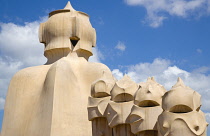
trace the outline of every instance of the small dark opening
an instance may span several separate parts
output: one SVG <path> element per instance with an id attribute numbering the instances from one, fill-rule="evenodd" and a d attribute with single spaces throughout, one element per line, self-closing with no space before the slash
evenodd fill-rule
<path id="1" fill-rule="evenodd" d="M 155 101 L 149 100 L 145 100 L 143 101 L 142 101 L 139 103 L 136 104 L 140 107 L 153 107 L 161 105 L 159 104 Z"/>
<path id="2" fill-rule="evenodd" d="M 132 95 L 125 93 L 120 93 L 122 94 L 118 94 L 113 100 L 116 102 L 125 102 L 132 101 L 134 99 Z"/>
<path id="3" fill-rule="evenodd" d="M 169 111 L 169 112 L 178 113 L 187 113 L 193 111 L 191 108 L 185 105 L 175 105 L 177 106 L 173 106 Z"/>
<path id="4" fill-rule="evenodd" d="M 71 37 L 70 40 L 73 46 L 74 46 L 74 48 L 80 39 L 77 37 Z"/>
<path id="5" fill-rule="evenodd" d="M 199 111 L 201 107 L 200 105 L 196 110 L 197 111 Z"/>
<path id="6" fill-rule="evenodd" d="M 199 126 L 197 126 L 194 128 L 197 132 L 199 130 Z"/>
<path id="7" fill-rule="evenodd" d="M 72 45 L 75 47 L 78 41 L 79 40 L 71 40 Z"/>

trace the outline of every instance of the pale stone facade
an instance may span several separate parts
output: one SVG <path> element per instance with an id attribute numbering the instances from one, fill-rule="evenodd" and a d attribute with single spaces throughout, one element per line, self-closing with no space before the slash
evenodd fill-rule
<path id="1" fill-rule="evenodd" d="M 45 65 L 27 68 L 22 70 L 15 74 L 10 83 L 6 100 L 3 124 L 1 136 L 206 136 L 207 123 L 204 114 L 200 109 L 201 105 L 201 96 L 196 92 L 185 85 L 179 77 L 177 84 L 173 86 L 171 90 L 167 92 L 162 85 L 156 82 L 154 78 L 150 78 L 145 82 L 137 84 L 130 77 L 126 75 L 120 80 L 116 80 L 109 69 L 104 64 L 88 62 L 88 58 L 92 55 L 92 48 L 96 43 L 96 33 L 89 20 L 89 16 L 85 13 L 77 11 L 72 7 L 69 1 L 64 9 L 54 11 L 49 14 L 49 18 L 45 23 L 41 23 L 39 31 L 39 36 L 40 42 L 45 44 L 45 50 L 44 54 L 48 60 Z"/>

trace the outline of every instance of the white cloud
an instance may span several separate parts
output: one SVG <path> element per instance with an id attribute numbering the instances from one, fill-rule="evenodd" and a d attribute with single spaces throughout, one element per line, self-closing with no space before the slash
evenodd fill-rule
<path id="1" fill-rule="evenodd" d="M 30 66 L 40 65 L 45 63 L 47 59 L 43 56 L 44 50 L 44 45 L 40 43 L 39 44 L 38 35 L 38 30 L 40 22 L 44 22 L 46 20 L 46 16 L 40 19 L 40 20 L 32 22 L 25 23 L 24 25 L 19 25 L 12 23 L 0 23 L 0 72 L 1 70 L 0 77 L 0 109 L 4 108 L 3 107 L 7 90 L 11 77 L 18 71 L 23 68 Z"/>
<path id="2" fill-rule="evenodd" d="M 38 21 L 30 22 L 31 23 L 26 23 L 23 26 L 14 24 L 15 23 L 0 23 L 0 29 L 1 27 L 0 36 L 0 44 L 1 56 L 3 56 L 9 58 L 13 58 L 13 61 L 19 62 L 24 63 L 22 64 L 26 66 L 37 65 L 43 63 L 47 60 L 45 58 L 43 55 L 44 49 L 44 45 L 40 43 L 39 42 L 38 37 L 38 33 L 39 23 L 44 21 L 47 18 L 43 18 Z"/>
<path id="3" fill-rule="evenodd" d="M 142 21 L 142 23 L 146 23 L 147 24 L 148 23 L 151 27 L 156 28 L 162 25 L 164 20 L 168 17 L 154 15 L 152 12 L 149 16 L 148 15 L 144 21 Z"/>
<path id="4" fill-rule="evenodd" d="M 88 61 L 91 62 L 102 62 L 100 61 L 104 59 L 104 58 L 103 54 L 97 49 L 99 48 L 94 48 L 92 49 L 93 51 L 93 56 L 90 57 Z"/>
<path id="5" fill-rule="evenodd" d="M 144 22 L 148 23 L 151 27 L 157 27 L 161 26 L 163 22 L 169 15 L 174 16 L 176 16 L 184 18 L 194 15 L 196 18 L 196 15 L 201 14 L 203 14 L 203 12 L 208 12 L 209 8 L 210 10 L 210 4 L 209 0 L 124 0 L 126 4 L 133 6 L 140 6 L 144 7 L 147 11 L 147 16 Z M 209 5 L 209 6 L 205 6 L 208 5 Z"/>
<path id="6" fill-rule="evenodd" d="M 121 51 L 125 51 L 126 47 L 124 43 L 120 41 L 119 41 L 115 47 L 117 49 Z"/>
<path id="7" fill-rule="evenodd" d="M 205 111 L 210 111 L 210 106 L 209 108 L 210 102 L 210 85 L 209 83 L 210 79 L 210 75 L 205 73 L 209 71 L 209 68 L 205 67 L 200 68 L 193 71 L 194 72 L 189 72 L 179 68 L 180 67 L 174 66 L 173 66 L 171 61 L 169 60 L 157 58 L 151 63 L 140 63 L 135 65 L 131 65 L 127 67 L 125 74 L 129 75 L 133 80 L 137 83 L 146 81 L 147 78 L 153 76 L 155 77 L 156 81 L 163 85 L 167 90 L 170 90 L 172 86 L 176 83 L 178 77 L 181 77 L 186 85 L 190 87 L 201 94 L 202 96 L 202 100 L 203 104 L 202 109 Z M 112 72 L 114 76 L 118 79 L 122 77 L 123 76 L 123 72 L 118 69 L 114 69 Z"/>
<path id="8" fill-rule="evenodd" d="M 113 76 L 118 80 L 120 80 L 123 76 L 123 72 L 122 72 L 118 69 L 113 69 L 112 72 Z"/>
<path id="9" fill-rule="evenodd" d="M 210 67 L 202 66 L 204 67 L 200 67 L 198 68 L 193 70 L 192 72 L 195 73 L 206 73 L 210 71 Z"/>
<path id="10" fill-rule="evenodd" d="M 5 97 L 7 88 L 8 88 L 8 85 L 11 78 L 14 73 L 19 70 L 19 69 L 23 64 L 24 63 L 14 61 L 10 59 L 11 60 L 5 59 L 3 60 L 0 56 L 0 72 L 1 70 L 0 77 L 0 98 L 3 97 Z M 2 102 L 1 100 L 0 102 Z"/>

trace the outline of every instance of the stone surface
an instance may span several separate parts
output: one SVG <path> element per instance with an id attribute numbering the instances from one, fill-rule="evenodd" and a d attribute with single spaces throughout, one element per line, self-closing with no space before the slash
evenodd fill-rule
<path id="1" fill-rule="evenodd" d="M 89 63 L 87 60 L 92 53 L 91 49 L 95 44 L 95 31 L 90 24 L 88 15 L 84 13 L 73 10 L 69 2 L 65 8 L 65 9 L 54 11 L 50 13 L 49 18 L 46 22 L 41 24 L 39 33 L 40 41 L 45 44 L 45 55 L 48 59 L 47 63 L 43 65 L 24 69 L 15 74 L 10 83 L 7 95 L 5 107 L 5 111 L 1 136 L 65 136 L 69 135 L 78 136 L 92 136 L 92 126 L 88 119 L 88 110 L 87 112 L 88 98 L 91 93 L 91 84 L 95 81 L 105 76 L 108 78 L 113 79 L 111 72 L 105 65 L 97 63 Z M 79 42 L 73 44 L 77 40 Z"/>
<path id="2" fill-rule="evenodd" d="M 159 116 L 158 120 L 158 124 L 159 136 L 164 136 L 168 135 L 177 136 L 183 135 L 184 136 L 206 136 L 207 123 L 205 120 L 205 116 L 203 112 L 202 111 L 196 112 L 198 111 L 194 111 L 186 113 L 174 113 L 165 111 Z"/>
<path id="3" fill-rule="evenodd" d="M 122 79 L 116 82 L 112 90 L 111 91 L 112 100 L 116 102 L 126 102 L 134 100 L 134 95 L 137 89 L 138 89 L 138 85 L 133 81 L 131 79 L 129 76 L 125 75 Z"/>
<path id="4" fill-rule="evenodd" d="M 10 83 L 7 95 L 1 136 L 206 136 L 207 124 L 204 113 L 200 110 L 201 104 L 201 95 L 185 85 L 179 77 L 177 83 L 167 92 L 163 86 L 156 82 L 154 78 L 149 77 L 147 81 L 137 84 L 127 74 L 121 80 L 116 80 L 107 66 L 99 63 L 91 63 L 87 61 L 92 54 L 92 49 L 96 44 L 96 33 L 89 20 L 89 16 L 85 13 L 75 10 L 71 5 L 69 1 L 64 9 L 52 11 L 49 15 L 49 19 L 44 23 L 40 23 L 39 36 L 39 41 L 45 45 L 44 55 L 49 59 L 46 64 L 39 66 L 26 68 L 15 74 Z"/>
<path id="5" fill-rule="evenodd" d="M 172 112 L 188 112 L 196 110 L 199 111 L 199 110 L 201 106 L 201 95 L 199 94 L 195 91 L 188 87 L 184 85 L 183 80 L 182 82 L 181 78 L 178 78 L 178 82 L 173 86 L 171 90 L 166 93 L 163 100 L 163 106 L 162 106 L 164 110 Z"/>
<path id="6" fill-rule="evenodd" d="M 144 132 L 153 130 L 157 131 L 157 121 L 158 117 L 162 112 L 163 111 L 161 107 L 160 106 L 150 107 L 139 107 L 135 105 L 134 105 L 131 110 L 131 112 L 129 116 L 129 122 L 131 126 L 131 132 L 135 134 L 139 133 L 140 132 Z"/>
<path id="7" fill-rule="evenodd" d="M 184 85 L 184 84 L 181 78 L 178 78 L 177 83 L 173 86 L 171 90 L 166 93 L 163 97 L 163 102 L 162 107 L 164 111 L 158 118 L 158 136 L 165 136 L 169 135 L 176 136 L 182 135 L 189 136 L 206 136 L 206 134 L 208 123 L 206 122 L 205 115 L 200 109 L 201 105 L 201 98 L 200 94 L 199 94 L 190 88 Z"/>
<path id="8" fill-rule="evenodd" d="M 164 87 L 156 82 L 153 76 L 152 78 L 149 77 L 146 82 L 139 83 L 139 88 L 136 93 L 135 96 L 135 104 L 141 107 L 149 107 L 158 106 L 162 105 L 162 97 L 165 93 L 166 91 Z"/>

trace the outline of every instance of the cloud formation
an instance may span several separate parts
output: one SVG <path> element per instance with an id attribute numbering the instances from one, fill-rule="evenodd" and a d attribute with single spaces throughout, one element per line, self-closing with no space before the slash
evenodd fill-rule
<path id="1" fill-rule="evenodd" d="M 162 25 L 163 21 L 169 17 L 170 16 L 175 16 L 185 18 L 192 16 L 197 17 L 201 16 L 203 14 L 209 13 L 210 11 L 210 0 L 124 0 L 126 4 L 130 5 L 131 6 L 141 6 L 145 8 L 147 12 L 147 15 L 144 21 L 143 22 L 148 24 L 152 27 L 156 28 Z"/>
<path id="2" fill-rule="evenodd" d="M 39 22 L 44 22 L 45 19 L 46 21 L 46 17 L 44 17 L 37 21 L 32 22 L 28 23 L 26 22 L 23 26 L 14 24 L 15 23 L 0 23 L 0 29 L 1 27 L 0 36 L 0 43 L 1 57 L 4 56 L 3 60 L 5 60 L 5 56 L 8 59 L 13 59 L 13 61 L 20 62 L 28 66 L 42 64 L 46 61 L 45 57 L 43 55 L 44 49 L 44 45 L 40 43 L 39 44 L 38 35 Z"/>
<path id="3" fill-rule="evenodd" d="M 45 21 L 47 17 L 42 17 L 44 18 L 40 18 L 40 20 L 32 22 L 25 23 L 24 25 L 19 25 L 12 23 L 0 23 L 0 72 L 1 70 L 0 77 L 0 109 L 3 109 L 4 101 L 5 103 L 5 98 L 10 79 L 15 73 L 21 69 L 26 67 L 44 64 L 46 62 L 46 58 L 43 55 L 44 49 L 44 45 L 40 43 L 39 42 L 38 37 L 38 33 L 39 23 Z"/>
<path id="4" fill-rule="evenodd" d="M 121 51 L 125 51 L 126 47 L 124 43 L 120 41 L 119 41 L 115 47 L 117 49 Z"/>
<path id="5" fill-rule="evenodd" d="M 90 57 L 88 61 L 91 62 L 99 62 L 97 63 L 101 62 L 102 59 L 103 61 L 104 57 L 103 55 L 97 47 L 96 47 L 94 48 L 93 49 L 93 56 Z"/>

